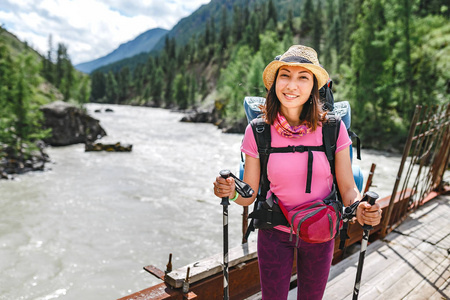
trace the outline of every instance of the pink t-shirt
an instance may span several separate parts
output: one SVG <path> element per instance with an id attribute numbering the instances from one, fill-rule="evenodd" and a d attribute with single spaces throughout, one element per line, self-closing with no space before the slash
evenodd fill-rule
<path id="1" fill-rule="evenodd" d="M 300 204 L 319 199 L 323 199 L 332 191 L 333 178 L 329 163 L 324 152 L 318 151 L 313 151 L 313 165 L 312 170 L 311 193 L 305 193 L 306 187 L 308 168 L 308 151 L 301 153 L 297 152 L 293 153 L 270 153 L 267 170 L 270 183 L 270 190 L 268 194 L 274 193 L 282 203 L 285 208 L 289 211 Z M 273 126 L 270 126 L 271 131 L 272 147 L 301 146 L 320 146 L 323 144 L 322 139 L 322 126 L 317 127 L 316 131 L 297 138 L 287 138 L 280 135 Z M 254 135 L 250 123 L 246 129 L 243 141 L 241 147 L 242 152 L 254 158 L 259 158 L 259 155 Z M 351 143 L 344 123 L 341 121 L 337 144 L 336 153 L 348 147 Z M 289 232 L 288 228 L 281 226 L 275 228 Z"/>

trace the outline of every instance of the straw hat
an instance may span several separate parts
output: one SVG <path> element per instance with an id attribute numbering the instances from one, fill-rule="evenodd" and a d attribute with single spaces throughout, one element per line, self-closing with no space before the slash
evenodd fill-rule
<path id="1" fill-rule="evenodd" d="M 329 76 L 326 70 L 320 65 L 318 60 L 316 51 L 309 47 L 301 45 L 293 45 L 283 54 L 277 59 L 268 64 L 265 69 L 263 73 L 263 81 L 266 88 L 270 89 L 275 79 L 275 75 L 277 71 L 280 67 L 285 65 L 292 66 L 300 66 L 305 68 L 312 72 L 315 76 L 318 82 L 318 87 L 319 89 L 328 82 Z"/>

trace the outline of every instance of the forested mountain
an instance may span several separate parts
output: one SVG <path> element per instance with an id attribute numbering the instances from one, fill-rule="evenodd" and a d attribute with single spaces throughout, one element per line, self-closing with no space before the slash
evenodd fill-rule
<path id="1" fill-rule="evenodd" d="M 209 4 L 203 5 L 189 16 L 182 19 L 168 33 L 168 37 L 175 39 L 178 46 L 186 45 L 191 38 L 205 32 L 208 22 L 213 22 L 210 29 L 215 31 L 216 34 L 219 34 L 223 15 L 224 8 L 227 12 L 226 16 L 228 25 L 236 21 L 235 27 L 237 28 L 247 22 L 240 18 L 250 18 L 250 10 L 256 13 L 266 14 L 267 5 L 262 5 L 268 0 L 212 0 Z M 299 16 L 301 9 L 301 4 L 303 0 L 280 0 L 272 2 L 279 14 L 279 21 L 284 21 L 287 17 L 290 9 L 294 16 Z M 164 39 L 161 39 L 155 46 L 154 50 L 159 50 L 163 49 L 165 44 Z M 235 8 L 239 8 L 239 16 L 233 14 Z M 243 26 L 240 30 L 246 30 Z"/>
<path id="2" fill-rule="evenodd" d="M 156 29 L 151 29 L 141 34 L 134 39 L 128 42 L 122 44 L 116 49 L 112 52 L 105 56 L 91 61 L 75 65 L 75 68 L 85 73 L 89 73 L 105 65 L 111 64 L 129 57 L 135 56 L 141 53 L 147 53 L 151 51 L 155 46 L 160 39 L 167 34 L 168 30 L 160 28 L 154 28 Z"/>
<path id="3" fill-rule="evenodd" d="M 362 138 L 363 146 L 382 149 L 400 149 L 406 138 L 407 130 L 416 104 L 431 105 L 449 102 L 450 87 L 450 11 L 447 0 L 413 0 L 409 1 L 383 0 L 279 0 L 214 0 L 200 8 L 190 16 L 180 21 L 159 43 L 151 54 L 134 57 L 104 67 L 91 74 L 92 90 L 91 101 L 148 105 L 181 109 L 211 106 L 220 119 L 228 124 L 245 123 L 242 101 L 246 95 L 265 96 L 265 90 L 262 84 L 261 75 L 264 68 L 275 56 L 284 52 L 290 45 L 299 43 L 311 46 L 317 50 L 321 62 L 328 71 L 334 82 L 335 100 L 349 100 L 352 106 L 352 127 Z"/>

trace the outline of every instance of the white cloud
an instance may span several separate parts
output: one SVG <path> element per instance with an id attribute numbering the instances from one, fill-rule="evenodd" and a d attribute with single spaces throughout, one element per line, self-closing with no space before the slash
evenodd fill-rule
<path id="1" fill-rule="evenodd" d="M 194 0 L 190 1 L 180 0 L 165 1 L 157 0 L 128 1 L 120 0 L 20 0 L 3 0 L 0 6 L 0 21 L 6 29 L 17 35 L 19 39 L 26 41 L 37 50 L 43 54 L 47 52 L 49 35 L 52 35 L 53 47 L 62 42 L 67 45 L 69 54 L 74 64 L 92 60 L 105 55 L 116 49 L 119 45 L 133 39 L 140 34 L 150 29 L 158 27 L 170 29 L 182 18 L 188 15 L 203 4 L 210 2 L 210 0 Z"/>

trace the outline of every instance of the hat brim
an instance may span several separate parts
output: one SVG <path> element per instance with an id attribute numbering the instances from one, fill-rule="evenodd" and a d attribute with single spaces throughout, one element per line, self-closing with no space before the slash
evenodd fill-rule
<path id="1" fill-rule="evenodd" d="M 325 69 L 321 67 L 311 63 L 303 63 L 289 62 L 277 61 L 273 61 L 267 65 L 263 73 L 263 80 L 265 87 L 269 90 L 272 86 L 275 79 L 275 75 L 278 69 L 282 66 L 300 66 L 305 68 L 312 72 L 315 76 L 318 82 L 318 87 L 319 89 L 326 84 L 329 78 L 329 75 Z"/>

